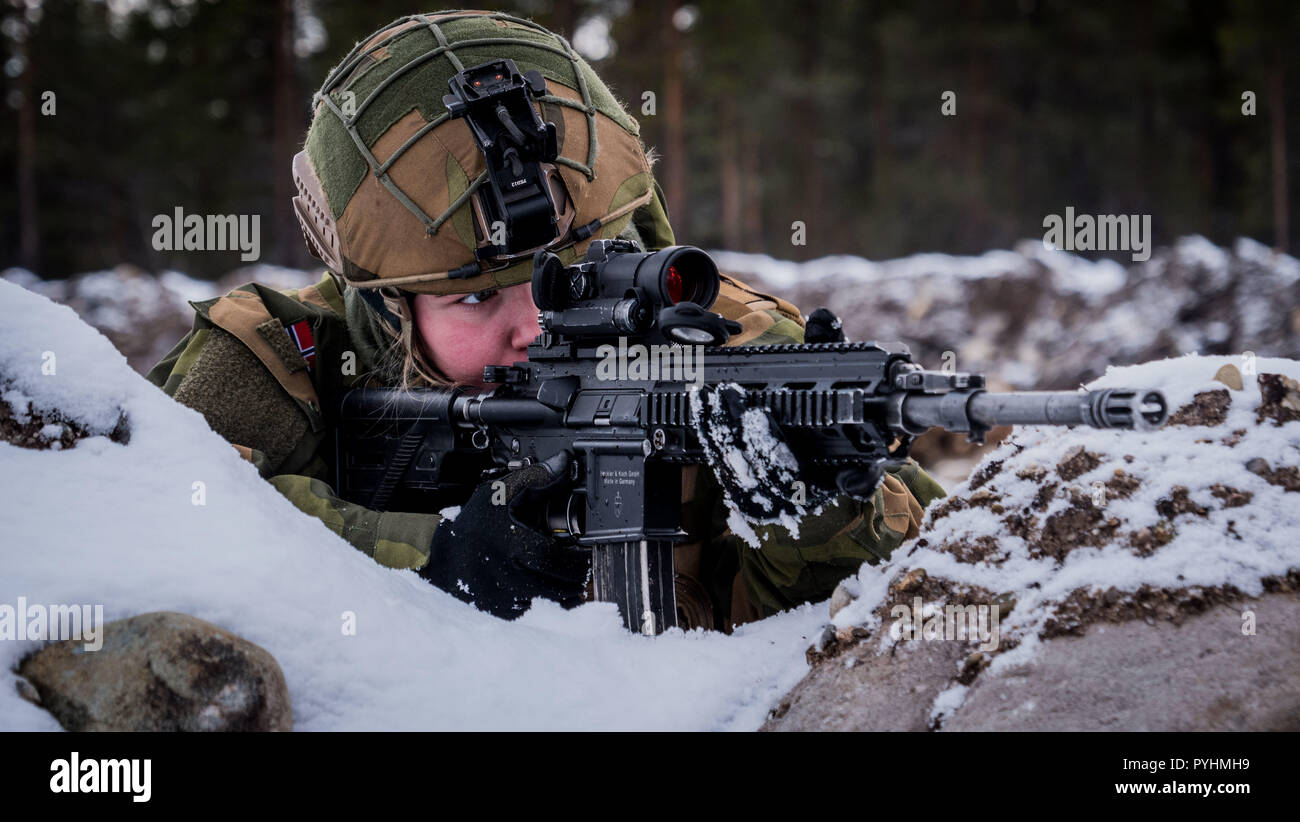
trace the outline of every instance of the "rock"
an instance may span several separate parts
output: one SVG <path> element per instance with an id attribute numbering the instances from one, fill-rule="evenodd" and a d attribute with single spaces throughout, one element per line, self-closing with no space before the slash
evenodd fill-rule
<path id="1" fill-rule="evenodd" d="M 1300 419 L 1300 382 L 1280 374 L 1259 374 L 1258 381 L 1261 392 L 1261 403 L 1257 410 L 1257 421 L 1262 422 L 1266 419 L 1272 419 L 1275 426 Z"/>
<path id="2" fill-rule="evenodd" d="M 276 660 L 264 649 L 207 622 L 180 613 L 153 612 L 105 624 L 102 649 L 88 652 L 80 640 L 55 643 L 24 659 L 18 670 L 39 692 L 40 704 L 52 713 L 67 730 L 138 731 L 287 731 L 292 729 L 291 703 L 283 674 Z"/>
<path id="3" fill-rule="evenodd" d="M 1076 730 L 1180 731 L 1300 730 L 1300 597 L 1268 593 L 1259 600 L 1217 607 L 1178 626 L 1165 622 L 1128 622 L 1117 625 L 1093 625 L 1084 637 L 1064 637 L 1049 641 L 1027 666 L 997 676 L 985 671 L 972 687 L 959 711 L 943 724 L 945 730 Z M 1242 635 L 1242 611 L 1254 609 L 1260 628 L 1255 636 Z"/>
<path id="4" fill-rule="evenodd" d="M 1227 386 L 1233 390 L 1243 390 L 1243 380 L 1240 372 L 1233 364 L 1224 364 L 1214 375 L 1213 379 Z"/>
<path id="5" fill-rule="evenodd" d="M 15 681 L 16 689 L 20 697 L 36 705 L 40 705 L 41 702 L 39 693 L 33 685 L 27 680 L 21 677 L 17 677 Z"/>
<path id="6" fill-rule="evenodd" d="M 854 598 L 841 581 L 834 590 L 830 599 L 829 608 L 830 616 L 832 620 L 837 613 L 853 601 Z"/>
<path id="7" fill-rule="evenodd" d="M 1293 593 L 1265 593 L 1262 597 L 1214 607 L 1181 622 L 1133 620 L 1119 624 L 1093 623 L 1083 635 L 1047 639 L 1025 665 L 996 672 L 984 668 L 986 657 L 971 653 L 969 644 L 955 641 L 901 641 L 894 654 L 875 655 L 872 642 L 850 650 L 855 664 L 819 665 L 782 700 L 783 710 L 765 723 L 762 730 L 924 730 L 931 727 L 930 712 L 937 696 L 952 684 L 955 670 L 972 680 L 961 704 L 945 716 L 941 730 L 1113 730 L 1138 731 L 1235 730 L 1300 730 L 1300 597 Z M 1256 634 L 1242 635 L 1243 610 L 1254 611 Z"/>
<path id="8" fill-rule="evenodd" d="M 869 636 L 870 632 L 866 629 L 860 626 L 849 626 L 835 630 L 834 635 L 835 642 L 839 645 L 849 645 L 859 641 Z"/>
<path id="9" fill-rule="evenodd" d="M 1288 491 L 1300 492 L 1300 470 L 1295 466 L 1282 466 L 1276 469 L 1271 469 L 1267 460 L 1258 457 L 1252 459 L 1246 463 L 1247 470 L 1259 476 L 1269 483 L 1283 488 Z"/>
<path id="10" fill-rule="evenodd" d="M 830 646 L 834 644 L 836 640 L 836 633 L 834 627 L 828 624 L 824 626 L 815 643 L 814 648 L 817 653 L 822 653 Z"/>
<path id="11" fill-rule="evenodd" d="M 965 685 L 969 686 L 990 663 L 990 661 L 983 652 L 977 651 L 967 656 L 962 665 L 962 670 L 957 680 L 959 684 Z"/>
<path id="12" fill-rule="evenodd" d="M 1017 601 L 1014 594 L 1010 592 L 999 594 L 999 595 L 993 599 L 991 604 L 998 607 L 1000 616 L 1004 617 L 1016 608 Z"/>
<path id="13" fill-rule="evenodd" d="M 896 591 L 903 593 L 911 591 L 921 586 L 926 578 L 926 572 L 924 568 L 919 568 L 910 571 L 894 586 Z"/>
<path id="14" fill-rule="evenodd" d="M 818 665 L 782 699 L 778 711 L 759 729 L 764 731 L 862 730 L 924 731 L 930 727 L 929 710 L 940 691 L 948 686 L 968 652 L 961 642 L 904 642 L 895 655 L 874 656 L 873 643 L 865 643 L 845 652 L 856 661 L 851 668 L 843 663 Z"/>

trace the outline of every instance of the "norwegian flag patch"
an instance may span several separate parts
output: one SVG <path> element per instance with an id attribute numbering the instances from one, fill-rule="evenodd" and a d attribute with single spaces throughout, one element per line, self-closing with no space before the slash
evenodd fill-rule
<path id="1" fill-rule="evenodd" d="M 291 339 L 297 347 L 309 370 L 314 367 L 315 357 L 315 345 L 309 322 L 304 320 L 295 323 L 285 329 Z"/>

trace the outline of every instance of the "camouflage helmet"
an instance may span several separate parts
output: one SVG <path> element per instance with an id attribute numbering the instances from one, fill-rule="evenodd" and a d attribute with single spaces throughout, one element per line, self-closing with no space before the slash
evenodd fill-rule
<path id="1" fill-rule="evenodd" d="M 635 121 L 566 40 L 527 20 L 483 10 L 406 15 L 362 41 L 332 70 L 313 100 L 314 114 L 303 149 L 292 161 L 297 193 L 293 203 L 310 251 L 355 288 L 435 294 L 471 293 L 527 282 L 532 275 L 531 253 L 480 259 L 486 239 L 479 196 L 488 176 L 485 158 L 464 118 L 452 118 L 443 102 L 451 79 L 465 69 L 508 57 L 522 72 L 539 71 L 547 88 L 532 104 L 544 122 L 555 123 L 559 156 L 545 170 L 559 236 L 545 245 L 567 263 L 582 255 L 593 239 L 616 237 L 633 222 L 648 248 L 664 247 L 674 242 L 660 194 Z"/>

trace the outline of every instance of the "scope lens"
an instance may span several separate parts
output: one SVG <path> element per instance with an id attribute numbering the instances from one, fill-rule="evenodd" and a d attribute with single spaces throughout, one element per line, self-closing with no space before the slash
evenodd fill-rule
<path id="1" fill-rule="evenodd" d="M 655 253 L 667 257 L 665 266 L 660 262 L 660 295 L 672 306 L 685 301 L 693 302 L 707 308 L 718 297 L 719 277 L 716 266 L 706 253 L 693 247 L 678 247 Z"/>
<path id="2" fill-rule="evenodd" d="M 682 278 L 675 265 L 670 265 L 667 272 L 666 281 L 666 289 L 670 300 L 674 305 L 682 300 Z"/>

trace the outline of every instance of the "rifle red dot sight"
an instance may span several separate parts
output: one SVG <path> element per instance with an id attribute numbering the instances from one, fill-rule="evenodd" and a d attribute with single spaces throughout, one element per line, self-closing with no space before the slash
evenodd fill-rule
<path id="1" fill-rule="evenodd" d="M 594 240 L 582 262 L 565 267 L 556 255 L 541 250 L 534 256 L 533 295 L 544 331 L 564 337 L 596 340 L 601 338 L 636 337 L 646 342 L 721 345 L 741 326 L 708 310 L 718 298 L 721 278 L 716 265 L 707 253 L 692 246 L 674 246 L 647 253 L 628 240 Z"/>

